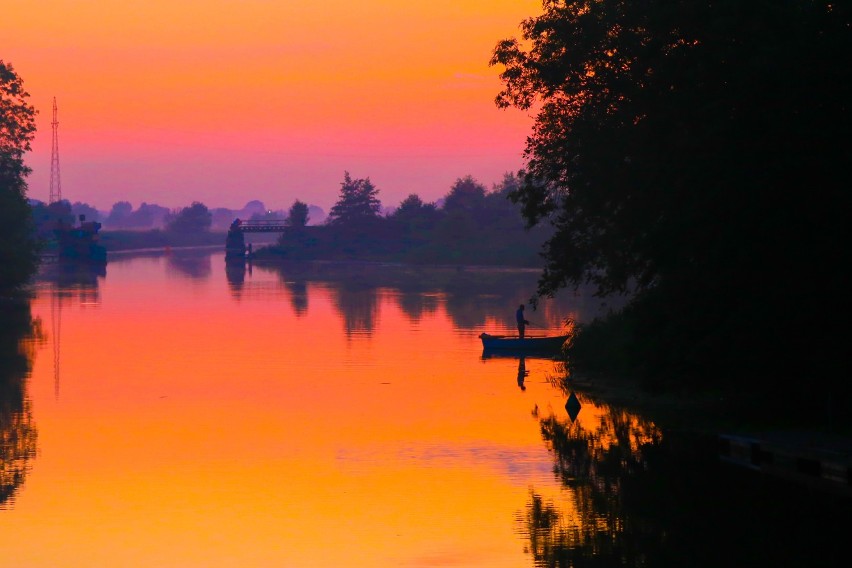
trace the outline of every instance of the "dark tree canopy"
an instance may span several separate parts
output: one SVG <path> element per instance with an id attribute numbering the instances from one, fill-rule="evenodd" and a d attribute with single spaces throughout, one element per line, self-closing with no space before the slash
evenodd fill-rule
<path id="1" fill-rule="evenodd" d="M 30 144 L 36 131 L 34 107 L 27 102 L 29 95 L 23 87 L 23 82 L 11 65 L 0 60 L 0 155 L 13 159 L 21 160 L 25 152 L 30 150 Z"/>
<path id="2" fill-rule="evenodd" d="M 309 215 L 309 209 L 307 204 L 297 199 L 290 208 L 288 214 L 286 221 L 287 226 L 297 228 L 305 227 L 308 223 L 310 218 Z"/>
<path id="3" fill-rule="evenodd" d="M 546 264 L 538 292 L 547 296 L 566 286 L 594 283 L 602 294 L 625 291 L 638 293 L 632 309 L 639 321 L 648 371 L 674 376 L 717 353 L 704 372 L 714 374 L 732 364 L 746 373 L 760 370 L 778 349 L 830 349 L 812 336 L 836 311 L 829 307 L 845 295 L 837 271 L 849 258 L 836 244 L 848 241 L 850 141 L 849 102 L 852 98 L 848 57 L 852 50 L 849 5 L 818 0 L 759 2 L 692 0 L 623 2 L 619 0 L 546 1 L 542 15 L 522 22 L 523 42 L 511 38 L 498 43 L 491 64 L 504 66 L 497 106 L 533 110 L 537 117 L 527 144 L 523 187 L 512 193 L 531 225 L 546 220 L 556 229 L 545 249 Z"/>
<path id="4" fill-rule="evenodd" d="M 166 227 L 169 231 L 188 234 L 209 231 L 212 223 L 212 215 L 206 206 L 200 202 L 194 202 L 189 206 L 183 208 L 167 221 Z"/>
<path id="5" fill-rule="evenodd" d="M 131 203 L 127 201 L 121 201 L 114 203 L 105 221 L 108 227 L 123 227 L 133 210 L 133 207 Z"/>
<path id="6" fill-rule="evenodd" d="M 7 291 L 23 285 L 35 271 L 37 264 L 37 249 L 31 212 L 26 196 L 27 187 L 25 178 L 31 170 L 23 163 L 23 156 L 29 149 L 35 130 L 35 110 L 27 101 L 29 94 L 24 90 L 22 81 L 11 65 L 0 60 L 0 268 L 0 291 Z"/>
<path id="7" fill-rule="evenodd" d="M 381 205 L 377 196 L 379 191 L 372 183 L 369 178 L 352 179 L 349 172 L 345 172 L 344 180 L 341 184 L 340 197 L 329 213 L 329 222 L 334 225 L 343 226 L 357 225 L 378 217 Z"/>
<path id="8" fill-rule="evenodd" d="M 458 178 L 451 188 L 449 193 L 446 198 L 443 207 L 445 211 L 454 211 L 461 210 L 470 211 L 481 208 L 484 204 L 486 193 L 486 187 L 480 183 L 471 176 L 468 175 L 462 178 Z"/>
<path id="9" fill-rule="evenodd" d="M 406 223 L 420 220 L 425 221 L 434 219 L 437 211 L 437 206 L 433 203 L 426 203 L 416 194 L 410 194 L 401 202 L 399 206 L 390 217 L 397 221 Z"/>

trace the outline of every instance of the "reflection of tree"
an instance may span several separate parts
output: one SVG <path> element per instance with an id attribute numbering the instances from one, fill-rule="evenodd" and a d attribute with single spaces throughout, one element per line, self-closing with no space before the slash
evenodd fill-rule
<path id="1" fill-rule="evenodd" d="M 311 278 L 311 273 L 305 270 L 305 265 L 301 263 L 294 264 L 286 264 L 286 268 L 281 266 L 275 267 L 275 272 L 277 272 L 279 279 L 289 293 L 291 306 L 296 316 L 301 317 L 308 313 L 309 298 L 307 280 L 318 280 L 319 278 Z"/>
<path id="2" fill-rule="evenodd" d="M 848 522 L 837 522 L 848 516 L 848 502 L 825 495 L 821 495 L 721 463 L 716 456 L 716 438 L 692 433 L 667 432 L 665 438 L 652 422 L 620 409 L 592 404 L 584 399 L 580 420 L 572 422 L 552 416 L 538 418 L 543 439 L 554 458 L 554 472 L 563 487 L 558 497 L 548 497 L 532 488 L 525 510 L 519 515 L 518 525 L 536 566 L 784 566 L 808 566 L 820 557 L 822 565 L 845 565 L 849 562 L 845 543 L 848 536 Z M 599 421 L 589 427 L 590 414 Z"/>
<path id="3" fill-rule="evenodd" d="M 529 550 L 538 565 L 550 566 L 609 565 L 613 562 L 636 565 L 638 550 L 629 540 L 638 538 L 647 540 L 648 534 L 657 534 L 646 523 L 624 514 L 625 485 L 636 474 L 647 469 L 647 452 L 661 442 L 661 433 L 653 423 L 625 411 L 604 407 L 599 422 L 590 430 L 581 421 L 562 421 L 552 414 L 539 420 L 542 437 L 554 457 L 554 472 L 572 496 L 571 506 L 564 508 L 532 491 L 522 523 L 522 529 L 529 541 Z"/>
<path id="4" fill-rule="evenodd" d="M 232 294 L 235 298 L 239 298 L 244 286 L 246 271 L 246 262 L 242 258 L 237 261 L 226 261 L 226 276 L 229 288 Z"/>
<path id="5" fill-rule="evenodd" d="M 168 266 L 171 271 L 193 279 L 201 279 L 208 278 L 212 271 L 211 255 L 207 252 L 201 251 L 189 251 L 185 252 L 176 252 L 168 256 Z"/>
<path id="6" fill-rule="evenodd" d="M 517 305 L 530 297 L 535 289 L 538 272 L 526 270 L 453 267 L 428 267 L 424 266 L 369 263 L 283 261 L 264 268 L 278 272 L 280 279 L 289 287 L 292 282 L 322 282 L 339 291 L 338 306 L 347 322 L 347 329 L 372 330 L 372 322 L 375 310 L 367 307 L 375 301 L 380 289 L 391 291 L 402 311 L 414 321 L 436 310 L 442 301 L 454 325 L 461 329 L 475 329 L 494 324 L 510 329 L 515 329 L 514 315 Z M 599 312 L 595 300 L 587 300 L 581 295 L 566 294 L 555 299 L 541 301 L 537 310 L 530 313 L 530 320 L 545 326 L 556 325 L 569 316 L 579 321 L 596 316 Z M 302 313 L 295 307 L 298 296 L 294 295 L 294 308 L 297 314 Z"/>
<path id="7" fill-rule="evenodd" d="M 334 304 L 344 319 L 345 330 L 348 336 L 354 333 L 364 333 L 370 336 L 375 329 L 378 313 L 378 289 L 371 287 L 350 286 L 340 285 L 335 290 Z"/>
<path id="8" fill-rule="evenodd" d="M 304 280 L 299 280 L 295 281 L 285 281 L 285 286 L 289 293 L 292 308 L 297 317 L 301 317 L 307 313 L 308 305 L 308 298 L 307 285 Z"/>
<path id="9" fill-rule="evenodd" d="M 396 296 L 397 302 L 402 312 L 406 314 L 412 322 L 419 322 L 424 314 L 432 313 L 436 311 L 438 306 L 438 297 L 434 294 L 405 292 L 401 293 Z"/>
<path id="10" fill-rule="evenodd" d="M 31 371 L 34 357 L 34 340 L 44 340 L 39 321 L 32 321 L 29 302 L 11 302 L 0 300 L 0 319 L 4 323 L 0 328 L 0 508 L 11 502 L 24 481 L 36 453 L 37 431 L 33 422 L 27 391 L 27 380 Z"/>
<path id="11" fill-rule="evenodd" d="M 593 431 L 586 431 L 582 422 L 561 422 L 553 415 L 540 420 L 542 437 L 556 459 L 555 470 L 566 483 L 579 479 L 600 481 L 602 477 L 617 477 L 636 468 L 643 468 L 643 449 L 660 441 L 661 433 L 653 423 L 625 411 L 606 406 L 606 411 Z M 617 483 L 617 479 L 608 479 L 606 483 Z"/>

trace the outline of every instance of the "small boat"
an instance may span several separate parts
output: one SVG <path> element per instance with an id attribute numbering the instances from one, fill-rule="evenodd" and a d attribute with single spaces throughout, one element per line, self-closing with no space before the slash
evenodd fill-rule
<path id="1" fill-rule="evenodd" d="M 489 351 L 501 351 L 505 350 L 520 353 L 531 352 L 535 353 L 548 352 L 557 353 L 568 339 L 570 335 L 548 336 L 527 336 L 522 339 L 517 336 L 494 335 L 483 333 L 479 336 L 482 342 L 484 350 Z"/>
<path id="2" fill-rule="evenodd" d="M 105 265 L 107 261 L 107 252 L 105 247 L 99 243 L 99 232 L 102 226 L 100 222 L 87 222 L 84 215 L 79 215 L 80 226 L 69 225 L 59 220 L 53 230 L 56 241 L 56 253 L 60 261 L 98 265 Z"/>

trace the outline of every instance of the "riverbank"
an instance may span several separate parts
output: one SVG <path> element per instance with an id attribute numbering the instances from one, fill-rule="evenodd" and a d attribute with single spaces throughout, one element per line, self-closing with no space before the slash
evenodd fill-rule
<path id="1" fill-rule="evenodd" d="M 159 230 L 152 230 L 148 231 L 100 231 L 99 242 L 108 252 L 147 249 L 161 249 L 167 247 L 177 247 L 215 245 L 219 245 L 224 248 L 225 232 L 204 232 L 184 234 L 170 232 Z"/>

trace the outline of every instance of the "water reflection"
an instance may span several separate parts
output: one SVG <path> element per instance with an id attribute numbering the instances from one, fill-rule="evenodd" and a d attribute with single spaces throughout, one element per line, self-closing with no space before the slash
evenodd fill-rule
<path id="1" fill-rule="evenodd" d="M 623 506 L 624 487 L 637 472 L 644 471 L 648 466 L 647 453 L 661 442 L 663 436 L 654 423 L 626 411 L 585 401 L 583 405 L 573 391 L 566 405 L 570 415 L 567 421 L 552 413 L 538 419 L 541 435 L 554 460 L 553 471 L 567 490 L 568 501 L 548 498 L 532 489 L 525 512 L 519 521 L 528 541 L 528 551 L 538 566 L 609 565 L 615 558 L 631 561 L 628 541 L 643 536 L 636 533 L 635 519 L 627 517 Z M 589 407 L 583 420 L 577 420 L 581 405 Z"/>
<path id="2" fill-rule="evenodd" d="M 180 250 L 170 252 L 167 256 L 167 265 L 169 273 L 196 280 L 209 278 L 212 272 L 212 264 L 210 251 L 198 250 Z"/>
<path id="3" fill-rule="evenodd" d="M 294 312 L 297 317 L 304 317 L 307 313 L 309 304 L 307 283 L 303 280 L 288 281 L 290 280 L 284 282 L 286 288 L 290 295 L 291 306 Z"/>
<path id="4" fill-rule="evenodd" d="M 245 284 L 245 279 L 247 271 L 246 262 L 241 258 L 236 261 L 226 260 L 225 267 L 226 277 L 232 297 L 239 300 L 242 296 L 242 292 Z"/>
<path id="5" fill-rule="evenodd" d="M 89 305 L 96 305 L 100 303 L 100 290 L 99 281 L 106 277 L 106 265 L 92 265 L 81 263 L 72 263 L 59 262 L 43 265 L 38 275 L 38 281 L 51 283 L 54 289 L 64 298 L 73 297 L 81 303 Z"/>
<path id="6" fill-rule="evenodd" d="M 529 372 L 526 368 L 526 362 L 525 357 L 520 357 L 519 360 L 517 375 L 517 383 L 519 387 L 522 391 L 527 390 L 524 383 L 526 378 L 529 374 Z"/>
<path id="7" fill-rule="evenodd" d="M 0 509 L 10 508 L 14 503 L 15 496 L 25 481 L 37 452 L 37 430 L 33 420 L 30 399 L 28 393 L 28 381 L 34 360 L 36 344 L 45 342 L 40 320 L 32 318 L 29 301 L 0 300 L 0 320 L 3 324 L 0 328 Z"/>
<path id="8" fill-rule="evenodd" d="M 434 313 L 438 308 L 441 295 L 436 293 L 422 292 L 399 292 L 396 296 L 396 302 L 402 312 L 414 323 L 418 323 L 426 315 Z"/>
<path id="9" fill-rule="evenodd" d="M 283 262 L 273 266 L 256 267 L 262 271 L 275 273 L 290 293 L 292 306 L 297 316 L 305 315 L 308 308 L 308 286 L 313 283 L 320 284 L 334 294 L 336 308 L 343 319 L 347 334 L 373 334 L 379 315 L 378 308 L 381 294 L 389 294 L 412 323 L 417 323 L 426 315 L 433 313 L 443 304 L 455 328 L 469 330 L 486 328 L 514 329 L 514 308 L 531 296 L 536 288 L 537 271 L 454 267 L 428 267 L 365 263 L 321 262 Z M 589 295 L 577 295 L 560 299 L 543 301 L 529 316 L 543 330 L 569 318 L 587 322 L 607 307 Z M 251 285 L 242 273 L 228 274 L 232 289 Z"/>
<path id="10" fill-rule="evenodd" d="M 553 472 L 562 487 L 559 492 L 531 487 L 524 511 L 516 516 L 518 531 L 526 541 L 525 551 L 540 567 L 597 566 L 761 566 L 846 565 L 847 559 L 841 543 L 848 528 L 846 505 L 777 480 L 762 478 L 747 471 L 728 467 L 715 458 L 716 438 L 681 432 L 663 432 L 652 422 L 632 412 L 595 402 L 579 394 L 576 402 L 565 403 L 571 416 L 566 420 L 553 413 L 538 417 L 541 436 L 553 459 Z"/>
<path id="11" fill-rule="evenodd" d="M 63 309 L 70 303 L 88 307 L 100 305 L 100 280 L 106 277 L 106 265 L 93 265 L 84 263 L 60 262 L 61 263 L 44 264 L 40 269 L 37 280 L 50 285 L 50 333 L 53 355 L 53 370 L 54 398 L 58 399 L 60 394 L 61 374 L 61 346 Z"/>
<path id="12" fill-rule="evenodd" d="M 480 359 L 478 332 L 454 327 L 461 301 L 449 308 L 445 299 L 465 288 L 444 285 L 461 276 L 456 271 L 440 270 L 436 275 L 390 266 L 386 283 L 378 270 L 319 267 L 277 271 L 256 268 L 227 276 L 222 253 L 216 253 L 208 281 L 174 279 L 165 256 L 110 263 L 110 278 L 100 281 L 104 305 L 95 310 L 67 303 L 84 285 L 38 287 L 31 314 L 41 316 L 49 333 L 53 297 L 63 306 L 62 352 L 68 383 L 59 402 L 53 398 L 50 360 L 37 360 L 27 381 L 29 360 L 3 376 L 3 439 L 3 469 L 17 498 L 13 511 L 3 511 L 5 538 L 14 545 L 12 565 L 63 567 L 70 559 L 88 558 L 90 565 L 315 566 L 317 550 L 323 550 L 323 565 L 372 567 L 408 564 L 481 566 L 638 565 L 696 565 L 689 558 L 691 548 L 725 566 L 732 563 L 721 543 L 742 532 L 754 540 L 769 539 L 731 524 L 710 506 L 734 501 L 718 470 L 664 455 L 677 436 L 661 436 L 649 422 L 593 402 L 578 390 L 581 411 L 573 416 L 566 404 L 572 394 L 555 376 L 564 374 L 553 361 L 529 357 Z M 517 287 L 499 295 L 500 284 L 484 282 L 467 288 L 494 311 L 470 320 L 497 327 L 505 316 L 511 326 Z M 798 510 L 815 528 L 790 525 L 787 534 L 803 534 L 822 548 L 828 539 L 812 534 L 819 530 L 845 544 L 844 538 L 799 502 L 782 514 L 764 497 L 758 503 L 769 515 L 789 519 Z M 123 547 L 120 534 L 145 534 L 144 547 Z M 32 475 L 25 476 L 35 448 L 35 419 L 41 456 Z M 551 308 L 557 326 L 572 307 L 570 301 Z M 742 507 L 734 514 L 756 525 L 764 521 Z M 790 492 L 776 490 L 771 496 L 789 507 Z M 326 547 L 329 534 L 342 535 L 340 546 Z M 371 333 L 371 341 L 347 338 L 349 333 Z M 686 519 L 687 505 L 700 513 Z"/>
<path id="13" fill-rule="evenodd" d="M 372 335 L 378 319 L 379 307 L 378 289 L 361 287 L 357 284 L 339 283 L 333 290 L 334 294 L 333 301 L 338 313 L 343 317 L 345 333 L 349 336 L 356 334 Z"/>

